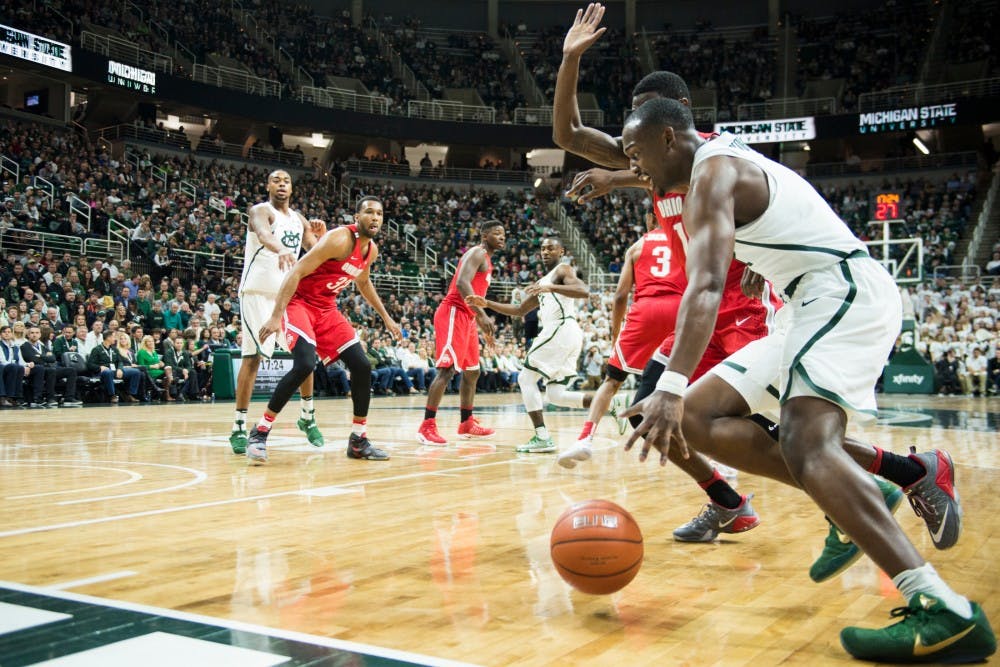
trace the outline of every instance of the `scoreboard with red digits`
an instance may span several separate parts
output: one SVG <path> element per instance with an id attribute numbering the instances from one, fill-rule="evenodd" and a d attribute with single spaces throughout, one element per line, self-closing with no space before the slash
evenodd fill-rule
<path id="1" fill-rule="evenodd" d="M 901 195 L 897 192 L 882 192 L 875 195 L 873 219 L 877 221 L 900 220 L 903 216 Z"/>

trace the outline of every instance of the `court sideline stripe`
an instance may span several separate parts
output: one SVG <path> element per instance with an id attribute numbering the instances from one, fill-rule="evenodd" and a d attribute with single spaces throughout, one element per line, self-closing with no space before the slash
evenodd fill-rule
<path id="1" fill-rule="evenodd" d="M 223 618 L 212 617 L 175 610 L 63 591 L 59 591 L 0 580 L 0 588 L 6 588 L 26 593 L 147 614 L 256 634 L 383 658 L 414 663 L 431 667 L 477 667 L 473 664 L 346 640 L 337 639 L 264 626 Z"/>
<path id="2" fill-rule="evenodd" d="M 123 570 L 81 579 L 48 585 L 42 588 L 49 591 L 56 590 L 62 590 L 80 587 L 96 583 L 100 583 L 119 579 L 134 576 L 139 573 L 129 570 Z"/>

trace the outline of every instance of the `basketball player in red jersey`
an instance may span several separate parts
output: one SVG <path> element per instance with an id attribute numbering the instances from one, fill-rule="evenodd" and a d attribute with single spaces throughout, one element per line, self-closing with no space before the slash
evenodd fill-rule
<path id="1" fill-rule="evenodd" d="M 591 170 L 578 176 L 569 192 L 571 196 L 591 187 L 582 199 L 599 197 L 615 187 L 649 187 L 648 179 L 632 169 L 622 149 L 621 139 L 582 125 L 576 100 L 576 84 L 581 56 L 606 30 L 598 27 L 605 8 L 594 2 L 585 11 L 580 10 L 564 42 L 564 58 L 558 74 L 554 104 L 553 138 L 559 146 L 618 171 Z M 955 495 L 944 490 L 935 495 L 929 511 L 924 488 L 935 485 L 933 472 L 941 470 L 944 478 L 951 465 L 947 455 L 936 451 L 904 457 L 847 437 L 842 446 L 863 468 L 903 487 L 939 549 L 951 548 L 958 539 L 960 516 Z M 690 421 L 704 424 L 712 436 L 698 440 L 712 448 L 703 450 L 716 459 L 741 470 L 787 482 L 789 472 L 778 447 L 778 424 L 760 415 L 749 415 L 770 437 L 752 443 L 731 436 L 737 430 L 734 418 L 748 417 L 745 404 L 743 413 L 731 406 L 706 403 L 689 409 Z M 668 458 L 705 487 L 713 501 L 703 513 L 674 532 L 697 542 L 699 533 L 710 539 L 718 532 L 726 532 L 726 522 L 740 519 L 738 511 L 717 498 L 721 487 L 710 479 L 702 483 L 703 467 L 693 452 L 689 460 L 675 452 Z M 839 574 L 861 556 L 861 550 L 830 520 L 829 531 L 823 551 L 810 570 L 810 577 L 817 583 Z M 717 344 L 724 348 L 737 344 L 746 334 L 745 325 L 754 323 L 743 319 L 734 291 L 735 271 L 730 267 L 723 302 L 710 347 Z M 673 98 L 688 106 L 690 97 L 686 83 L 674 73 L 654 72 L 639 82 L 633 90 L 633 110 L 655 97 Z M 686 239 L 680 214 L 682 198 L 665 193 L 663 197 L 654 196 L 654 208 L 667 232 L 675 229 L 678 242 Z M 646 367 L 633 405 L 652 393 L 667 364 L 654 358 Z M 896 486 L 877 479 L 885 504 L 894 510 L 903 497 Z M 746 271 L 742 277 L 748 293 L 762 284 L 752 272 Z M 673 343 L 671 336 L 660 350 L 668 354 Z M 684 243 L 678 243 L 673 252 L 684 251 Z M 696 372 L 704 373 L 704 359 Z M 632 423 L 636 427 L 641 420 L 633 416 Z M 703 409 L 698 415 L 692 414 L 695 407 Z M 949 537 L 940 540 L 941 530 Z M 723 308 L 729 313 L 724 321 Z"/>
<path id="2" fill-rule="evenodd" d="M 563 467 L 574 468 L 577 461 L 585 461 L 591 457 L 592 439 L 598 423 L 610 406 L 614 416 L 625 409 L 625 398 L 616 394 L 629 373 L 641 375 L 645 366 L 662 342 L 664 327 L 673 328 L 677 310 L 675 301 L 666 297 L 676 294 L 678 287 L 671 282 L 669 236 L 658 226 L 655 216 L 647 214 L 647 232 L 626 251 L 621 274 L 615 291 L 611 317 L 611 332 L 614 345 L 603 382 L 593 397 L 587 420 L 575 445 L 561 452 L 557 460 Z M 619 435 L 625 432 L 625 420 L 619 420 Z M 634 285 L 635 291 L 632 305 L 626 309 Z"/>
<path id="3" fill-rule="evenodd" d="M 366 422 L 370 399 L 371 368 L 355 330 L 337 308 L 336 297 L 352 282 L 356 283 L 358 290 L 379 315 L 392 335 L 401 340 L 400 327 L 388 314 L 370 279 L 370 266 L 377 260 L 378 252 L 374 239 L 383 225 L 383 205 L 379 199 L 369 196 L 358 200 L 354 223 L 329 232 L 292 268 L 281 284 L 271 316 L 261 328 L 259 339 L 263 341 L 282 330 L 293 356 L 293 367 L 279 382 L 260 421 L 248 439 L 247 455 L 252 463 L 267 462 L 266 440 L 275 419 L 305 377 L 313 373 L 319 359 L 326 365 L 338 358 L 342 359 L 350 372 L 354 416 L 346 454 L 352 459 L 387 460 L 390 455 L 370 444 L 366 434 Z"/>
<path id="4" fill-rule="evenodd" d="M 606 30 L 599 25 L 605 9 L 599 4 L 590 4 L 586 11 L 580 10 L 564 41 L 564 55 L 557 79 L 553 113 L 553 140 L 561 147 L 603 165 L 626 170 L 630 166 L 621 149 L 620 141 L 600 131 L 582 125 L 576 98 L 576 85 L 581 56 Z M 711 500 L 702 513 L 674 531 L 675 540 L 696 542 L 711 541 L 721 532 L 734 533 L 752 529 L 759 524 L 759 518 L 749 502 L 750 497 L 738 494 L 704 455 L 693 453 L 688 459 L 676 454 L 670 459 L 699 484 Z M 684 240 L 682 227 L 673 224 L 680 221 L 681 200 L 679 195 L 664 192 L 660 198 L 654 193 L 654 213 L 669 239 L 669 262 L 664 279 L 679 291 L 661 294 L 659 298 L 668 313 L 659 329 L 659 336 L 668 353 L 672 340 L 663 336 L 671 330 L 686 282 L 683 265 Z M 644 78 L 633 90 L 633 109 L 652 97 L 691 98 L 686 85 L 680 77 L 669 73 L 658 72 Z M 650 361 L 643 373 L 635 401 L 651 393 L 664 364 Z M 735 281 L 736 293 L 727 288 L 727 297 L 738 300 L 751 312 L 764 311 L 761 302 L 752 303 L 739 292 L 742 266 Z M 648 187 L 648 183 L 639 181 L 635 175 L 624 171 L 617 186 Z M 568 196 L 576 196 L 587 183 L 575 183 Z M 720 361 L 729 355 L 721 351 L 710 358 Z M 753 323 L 765 324 L 767 318 L 761 314 Z M 698 370 L 707 370 L 714 365 L 707 360 Z M 759 338 L 767 332 L 764 326 L 753 338 Z M 585 460 L 586 452 L 578 455 Z"/>
<path id="5" fill-rule="evenodd" d="M 445 390 L 456 372 L 461 372 L 460 391 L 460 408 L 461 412 L 458 436 L 464 439 L 488 438 L 494 434 L 494 430 L 481 426 L 473 416 L 473 409 L 476 386 L 480 370 L 480 349 L 478 332 L 482 332 L 487 345 L 494 345 L 495 324 L 482 308 L 468 305 L 464 298 L 471 295 L 485 296 L 491 280 L 493 268 L 491 259 L 494 253 L 505 246 L 505 229 L 499 220 L 488 220 L 480 225 L 480 243 L 466 251 L 460 260 L 448 292 L 435 312 L 434 325 L 437 375 L 429 387 L 424 419 L 418 430 L 417 440 L 424 445 L 444 446 L 448 441 L 440 435 L 436 423 L 436 414 Z"/>

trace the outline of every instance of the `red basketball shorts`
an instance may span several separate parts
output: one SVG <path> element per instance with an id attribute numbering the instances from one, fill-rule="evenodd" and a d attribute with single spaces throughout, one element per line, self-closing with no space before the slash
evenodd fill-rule
<path id="1" fill-rule="evenodd" d="M 681 295 L 666 295 L 668 296 L 647 297 L 633 303 L 629 309 L 608 363 L 612 366 L 629 373 L 641 374 L 645 366 L 663 342 L 665 333 L 674 331 Z"/>
<path id="2" fill-rule="evenodd" d="M 337 359 L 342 352 L 353 344 L 360 342 L 356 332 L 348 320 L 334 307 L 320 309 L 310 305 L 300 299 L 293 297 L 286 309 L 283 321 L 285 339 L 288 349 L 292 350 L 300 338 L 316 346 L 317 356 L 325 365 Z"/>
<path id="3" fill-rule="evenodd" d="M 746 310 L 720 310 L 715 329 L 703 356 L 690 380 L 692 383 L 734 353 L 752 341 L 762 338 L 769 333 L 771 314 L 762 307 Z M 661 345 L 655 356 L 658 361 L 665 364 L 671 353 L 675 336 L 673 332 Z"/>
<path id="4" fill-rule="evenodd" d="M 480 348 L 477 324 L 474 317 L 458 307 L 448 304 L 441 304 L 436 311 L 434 318 L 435 348 L 436 346 L 435 367 L 442 368 L 454 366 L 456 370 L 478 370 L 480 362 Z"/>

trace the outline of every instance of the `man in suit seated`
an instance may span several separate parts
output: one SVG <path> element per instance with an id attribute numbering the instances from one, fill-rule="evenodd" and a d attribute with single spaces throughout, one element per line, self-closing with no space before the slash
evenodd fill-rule
<path id="1" fill-rule="evenodd" d="M 18 405 L 23 394 L 23 388 L 26 369 L 20 354 L 20 348 L 12 343 L 13 337 L 11 326 L 3 325 L 0 329 L 0 407 L 13 407 Z"/>
<path id="2" fill-rule="evenodd" d="M 88 368 L 92 373 L 99 374 L 106 393 L 111 403 L 118 403 L 118 398 L 114 384 L 116 379 L 122 379 L 127 385 L 126 401 L 131 402 L 138 402 L 137 396 L 142 378 L 140 370 L 134 367 L 124 368 L 114 343 L 114 332 L 106 331 L 102 335 L 102 343 L 91 350 L 88 360 Z"/>
<path id="3" fill-rule="evenodd" d="M 28 329 L 26 342 L 22 344 L 21 353 L 26 362 L 34 364 L 32 373 L 33 377 L 31 403 L 51 407 L 60 407 L 55 392 L 57 382 L 63 378 L 66 382 L 63 405 L 67 407 L 79 407 L 83 404 L 76 397 L 77 373 L 75 369 L 58 365 L 49 336 L 51 335 L 51 329 L 47 327 L 44 337 L 40 327 L 33 326 Z M 43 388 L 45 393 L 44 401 L 41 392 Z"/>

